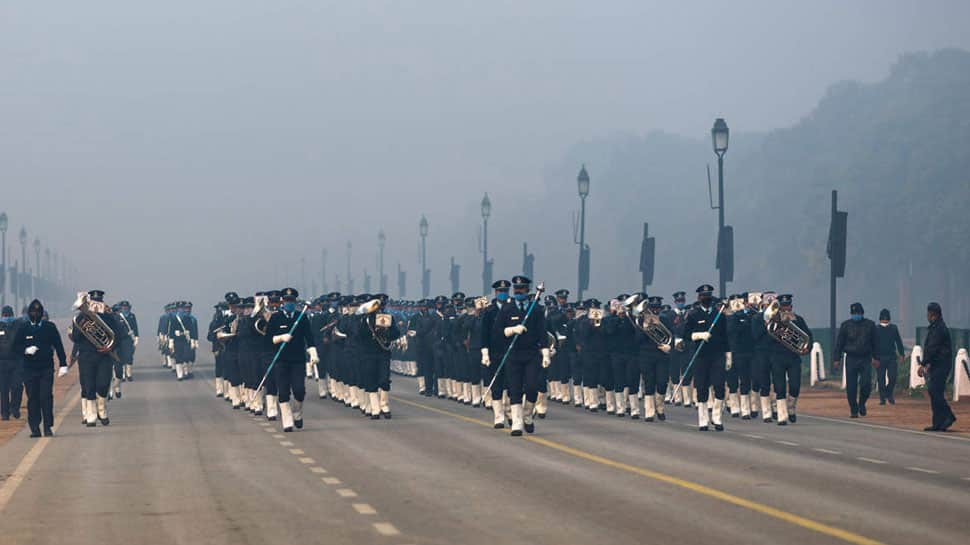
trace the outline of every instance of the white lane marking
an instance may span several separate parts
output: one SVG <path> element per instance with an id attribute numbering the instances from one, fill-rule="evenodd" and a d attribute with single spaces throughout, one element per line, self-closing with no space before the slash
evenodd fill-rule
<path id="1" fill-rule="evenodd" d="M 264 430 L 265 431 L 269 433 L 276 433 L 276 430 L 272 428 L 263 428 Z"/>
<path id="2" fill-rule="evenodd" d="M 962 480 L 969 481 L 970 481 L 970 477 L 963 477 Z"/>
<path id="3" fill-rule="evenodd" d="M 948 434 L 936 432 L 927 432 L 874 424 L 870 424 L 842 419 L 800 414 L 798 415 L 803 417 L 850 425 L 860 426 L 890 431 L 907 433 L 966 442 L 970 442 L 970 437 L 962 437 L 955 434 Z"/>
<path id="4" fill-rule="evenodd" d="M 321 474 L 327 473 L 327 470 L 321 467 L 312 467 L 310 469 L 312 473 Z"/>
<path id="5" fill-rule="evenodd" d="M 765 437 L 761 436 L 752 434 L 742 434 L 746 437 L 748 437 L 754 439 L 762 439 Z"/>
<path id="6" fill-rule="evenodd" d="M 295 449 L 289 449 L 289 452 L 294 455 L 302 455 L 306 453 L 301 449 L 298 449 L 294 448 Z M 293 444 L 291 443 L 290 447 Z"/>
<path id="7" fill-rule="evenodd" d="M 37 440 L 11 474 L 0 487 L 0 512 L 2 512 L 21 483 L 25 478 L 51 440 L 48 436 Z M 80 399 L 80 390 L 78 390 L 68 403 L 59 411 L 52 430 L 56 436 L 61 424 L 78 403 Z"/>
<path id="8" fill-rule="evenodd" d="M 306 457 L 302 457 L 298 459 L 301 463 L 310 465 L 311 464 L 315 464 L 315 460 L 312 458 Z"/>
<path id="9" fill-rule="evenodd" d="M 776 443 L 788 446 L 799 446 L 799 443 L 781 440 L 777 440 Z"/>
<path id="10" fill-rule="evenodd" d="M 269 427 L 273 425 L 271 422 L 262 422 L 261 421 L 260 426 L 265 427 Z"/>
<path id="11" fill-rule="evenodd" d="M 930 474 L 939 474 L 939 471 L 926 469 L 918 467 L 906 467 L 906 469 L 917 472 L 925 473 Z"/>
<path id="12" fill-rule="evenodd" d="M 342 497 L 347 498 L 353 497 L 357 497 L 357 493 L 351 489 L 344 488 L 342 489 L 337 489 L 337 493 Z"/>
<path id="13" fill-rule="evenodd" d="M 396 527 L 390 523 L 384 522 L 374 523 L 373 525 L 376 531 L 382 535 L 387 536 L 395 536 L 400 534 Z"/>
<path id="14" fill-rule="evenodd" d="M 359 514 L 364 515 L 376 515 L 377 513 L 373 507 L 368 504 L 364 503 L 353 503 L 353 507 Z"/>
<path id="15" fill-rule="evenodd" d="M 324 477 L 320 480 L 326 484 L 331 485 L 338 485 L 342 483 L 339 479 L 331 477 Z"/>
<path id="16" fill-rule="evenodd" d="M 855 459 L 862 461 L 875 464 L 887 464 L 888 462 L 883 460 L 875 459 L 864 457 L 858 457 Z"/>
<path id="17" fill-rule="evenodd" d="M 281 434 L 274 434 L 273 437 L 277 439 L 282 439 L 286 437 L 285 435 Z"/>
<path id="18" fill-rule="evenodd" d="M 839 455 L 842 454 L 841 451 L 834 450 L 822 448 L 813 448 L 812 450 L 823 453 L 835 455 Z"/>
<path id="19" fill-rule="evenodd" d="M 290 441 L 280 441 L 280 444 L 281 446 L 290 447 L 294 446 L 294 443 Z"/>

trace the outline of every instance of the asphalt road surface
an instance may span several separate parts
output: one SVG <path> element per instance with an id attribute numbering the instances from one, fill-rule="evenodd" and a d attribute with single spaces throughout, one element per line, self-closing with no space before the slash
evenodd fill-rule
<path id="1" fill-rule="evenodd" d="M 304 430 L 283 435 L 277 425 L 232 409 L 214 394 L 210 368 L 200 367 L 195 379 L 177 383 L 170 372 L 145 363 L 136 369 L 136 381 L 125 385 L 124 398 L 111 402 L 111 426 L 91 430 L 81 426 L 77 387 L 60 407 L 55 439 L 30 439 L 24 431 L 0 449 L 0 544 L 344 544 L 678 544 L 743 543 L 970 544 L 970 442 L 965 438 L 867 426 L 861 423 L 801 416 L 797 425 L 784 428 L 725 417 L 727 432 L 697 432 L 695 411 L 670 407 L 666 423 L 648 423 L 552 404 L 548 419 L 537 421 L 537 434 L 518 439 L 491 427 L 490 412 L 416 395 L 413 379 L 394 378 L 393 420 L 372 421 L 334 401 L 307 397 Z"/>

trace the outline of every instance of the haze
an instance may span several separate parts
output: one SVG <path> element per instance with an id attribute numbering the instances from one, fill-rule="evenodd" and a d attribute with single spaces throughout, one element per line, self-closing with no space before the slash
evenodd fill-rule
<path id="1" fill-rule="evenodd" d="M 11 232 L 23 226 L 72 259 L 81 270 L 75 288 L 106 288 L 110 299 L 129 298 L 137 311 L 153 315 L 166 300 L 189 299 L 207 307 L 229 289 L 247 292 L 289 284 L 320 291 L 320 250 L 329 249 L 328 288 L 346 276 L 345 243 L 353 244 L 352 270 L 360 292 L 366 266 L 376 291 L 377 231 L 387 231 L 386 266 L 391 296 L 397 296 L 396 266 L 399 261 L 408 274 L 408 297 L 419 297 L 418 220 L 425 213 L 431 225 L 428 241 L 433 293 L 449 292 L 448 261 L 453 255 L 462 266 L 461 288 L 471 294 L 480 292 L 479 201 L 487 190 L 494 204 L 489 236 L 496 278 L 520 272 L 523 241 L 536 253 L 536 277 L 575 290 L 576 253 L 569 214 L 578 206 L 574 175 L 585 160 L 592 175 L 588 237 L 593 248 L 592 293 L 602 299 L 640 287 L 636 267 L 640 226 L 632 223 L 632 245 L 620 246 L 611 212 L 624 213 L 666 180 L 649 180 L 637 196 L 612 191 L 601 176 L 607 165 L 569 153 L 592 140 L 662 131 L 698 140 L 694 199 L 665 203 L 679 217 L 697 216 L 695 231 L 677 233 L 645 214 L 658 238 L 657 281 L 662 294 L 718 279 L 713 266 L 715 216 L 708 210 L 704 164 L 714 161 L 708 138 L 713 119 L 724 116 L 733 130 L 727 168 L 748 135 L 792 126 L 814 109 L 831 85 L 843 80 L 876 82 L 907 52 L 970 47 L 970 4 L 963 2 L 659 2 L 236 2 L 118 2 L 5 2 L 0 10 L 0 171 L 5 189 L 0 207 L 10 215 Z M 740 264 L 735 286 L 747 289 Z M 736 209 L 727 208 L 728 222 L 737 224 Z M 301 280 L 300 257 L 306 258 L 306 281 Z M 746 198 L 729 194 L 729 207 Z"/>

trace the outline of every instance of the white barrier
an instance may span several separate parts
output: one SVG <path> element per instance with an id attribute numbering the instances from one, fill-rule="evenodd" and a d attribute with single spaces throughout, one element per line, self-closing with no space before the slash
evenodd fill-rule
<path id="1" fill-rule="evenodd" d="M 910 375 L 909 388 L 912 389 L 925 385 L 925 380 L 921 377 L 918 376 L 919 361 L 922 359 L 923 353 L 922 347 L 919 345 L 915 345 L 912 350 L 910 360 Z"/>
<path id="2" fill-rule="evenodd" d="M 810 385 L 813 386 L 819 381 L 825 380 L 826 376 L 824 354 L 821 346 L 819 342 L 814 342 L 812 348 L 810 355 Z"/>
<path id="3" fill-rule="evenodd" d="M 958 402 L 961 395 L 970 396 L 970 357 L 966 348 L 960 348 L 954 361 L 953 384 L 953 401 Z"/>

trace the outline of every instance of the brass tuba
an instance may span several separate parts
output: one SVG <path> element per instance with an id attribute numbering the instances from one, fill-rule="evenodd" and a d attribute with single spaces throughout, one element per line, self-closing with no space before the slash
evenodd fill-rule
<path id="1" fill-rule="evenodd" d="M 806 355 L 810 350 L 810 336 L 794 323 L 794 313 L 781 311 L 779 302 L 776 298 L 769 304 L 764 313 L 767 333 L 784 347 L 799 355 Z"/>
<path id="2" fill-rule="evenodd" d="M 647 336 L 658 345 L 668 345 L 672 346 L 673 340 L 673 336 L 670 330 L 663 324 L 658 315 L 657 315 L 647 309 L 641 313 L 639 318 L 640 322 L 640 327 Z"/>
<path id="3" fill-rule="evenodd" d="M 111 353 L 115 343 L 115 336 L 114 332 L 92 307 L 88 293 L 80 292 L 73 306 L 80 312 L 74 317 L 73 324 L 74 328 L 82 333 L 87 340 L 101 353 Z"/>

